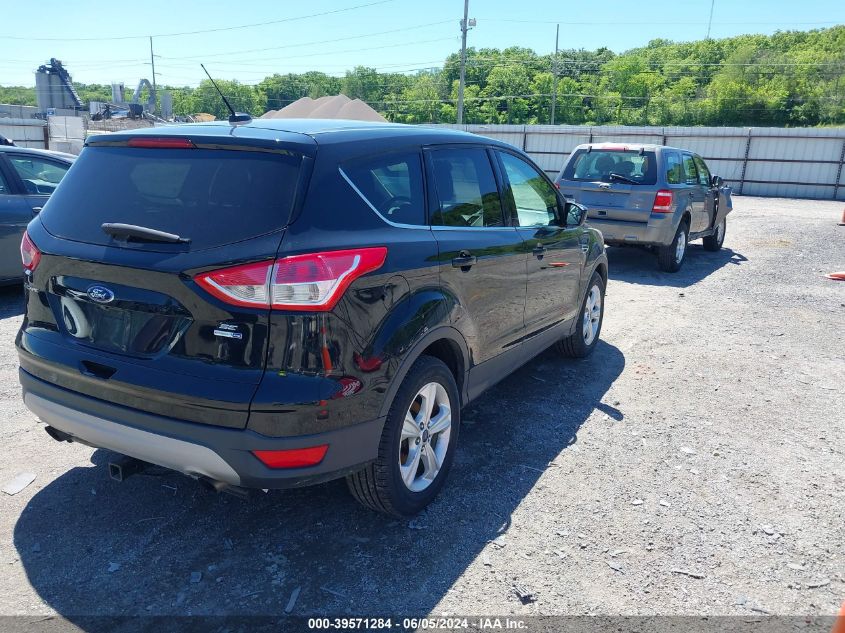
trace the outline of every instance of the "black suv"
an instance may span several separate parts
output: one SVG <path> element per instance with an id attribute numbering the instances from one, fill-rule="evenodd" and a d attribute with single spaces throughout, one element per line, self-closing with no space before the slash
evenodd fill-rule
<path id="1" fill-rule="evenodd" d="M 180 471 L 225 491 L 300 486 L 346 476 L 354 497 L 374 510 L 409 516 L 426 506 L 442 486 L 455 454 L 461 407 L 552 344 L 569 356 L 584 357 L 594 349 L 600 333 L 607 265 L 601 233 L 583 226 L 584 208 L 565 200 L 546 176 L 523 153 L 506 144 L 457 131 L 343 121 L 260 120 L 240 125 L 220 123 L 139 130 L 93 137 L 22 240 L 27 310 L 17 340 L 24 400 L 54 439 L 79 442 Z"/>

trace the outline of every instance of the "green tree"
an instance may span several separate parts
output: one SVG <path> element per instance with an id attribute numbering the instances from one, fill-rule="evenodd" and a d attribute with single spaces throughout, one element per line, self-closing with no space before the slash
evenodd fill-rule
<path id="1" fill-rule="evenodd" d="M 34 87 L 12 86 L 6 87 L 0 86 L 0 103 L 13 105 L 36 106 L 36 97 Z"/>
<path id="2" fill-rule="evenodd" d="M 528 95 L 531 93 L 531 80 L 528 68 L 521 64 L 502 64 L 492 68 L 487 78 L 486 87 L 481 91 L 481 95 L 489 99 L 490 103 L 495 104 L 495 116 L 497 120 L 492 122 L 516 124 L 527 122 L 531 109 Z"/>
<path id="3" fill-rule="evenodd" d="M 352 71 L 347 71 L 342 83 L 342 91 L 347 97 L 360 99 L 368 103 L 374 103 L 382 101 L 385 94 L 382 77 L 375 68 L 371 68 L 362 66 L 357 66 Z"/>
<path id="4" fill-rule="evenodd" d="M 563 33 L 563 50 L 555 55 L 540 55 L 525 47 L 467 49 L 464 120 L 469 123 L 548 123 L 552 94 L 557 76 L 557 123 L 680 125 L 845 125 L 845 25 L 824 29 L 683 42 L 660 39 L 617 55 L 605 47 L 593 51 L 566 48 L 567 32 Z M 347 71 L 341 79 L 317 71 L 268 75 L 254 88 L 234 82 L 220 82 L 238 109 L 257 113 L 282 107 L 306 95 L 314 98 L 342 93 L 369 103 L 391 120 L 410 122 L 455 122 L 461 54 L 449 54 L 441 67 L 413 74 L 379 73 L 376 69 L 360 66 Z M 224 106 L 207 81 L 197 89 L 173 88 L 174 110 L 179 115 L 205 110 L 221 117 L 227 115 Z M 35 105 L 34 89 L 23 87 L 0 88 L 0 102 Z M 110 100 L 110 87 L 100 84 L 77 84 L 83 100 Z"/>
<path id="5" fill-rule="evenodd" d="M 300 75 L 305 84 L 307 89 L 307 95 L 312 98 L 317 98 L 325 96 L 333 96 L 341 93 L 342 81 L 340 78 L 331 76 L 319 71 L 310 71 Z"/>
<path id="6" fill-rule="evenodd" d="M 274 74 L 258 83 L 255 88 L 257 98 L 264 111 L 280 109 L 301 98 L 308 95 L 308 85 L 300 75 L 290 73 L 285 75 Z"/>
<path id="7" fill-rule="evenodd" d="M 415 123 L 440 122 L 441 98 L 441 91 L 438 78 L 434 73 L 422 73 L 412 79 L 394 101 L 392 109 L 390 101 L 388 101 L 387 110 L 390 120 L 406 123 Z"/>
<path id="8" fill-rule="evenodd" d="M 203 80 L 199 86 L 191 93 L 189 105 L 191 113 L 203 112 L 213 114 L 219 119 L 225 119 L 229 117 L 229 112 L 217 91 L 209 80 Z M 257 94 L 254 87 L 242 84 L 235 80 L 215 80 L 220 89 L 228 99 L 234 109 L 256 115 L 264 112 L 258 104 Z"/>
<path id="9" fill-rule="evenodd" d="M 111 85 L 97 84 L 89 84 L 73 83 L 83 104 L 87 106 L 91 101 L 112 102 L 112 94 Z"/>

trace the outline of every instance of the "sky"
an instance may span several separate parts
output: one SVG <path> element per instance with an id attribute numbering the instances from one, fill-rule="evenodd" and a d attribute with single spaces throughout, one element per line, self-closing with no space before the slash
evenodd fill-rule
<path id="1" fill-rule="evenodd" d="M 285 0 L 203 0 L 144 0 L 138 3 L 79 0 L 40 0 L 35 4 L 9 0 L 0 0 L 0 85 L 34 86 L 34 70 L 52 57 L 61 59 L 76 82 L 107 84 L 118 80 L 133 88 L 142 77 L 151 79 L 149 35 L 153 37 L 157 83 L 172 86 L 197 85 L 204 77 L 199 63 L 203 61 L 214 77 L 254 84 L 270 74 L 318 70 L 338 76 L 358 64 L 389 72 L 406 72 L 440 66 L 447 55 L 459 50 L 463 0 L 311 0 L 302 3 Z M 779 30 L 807 30 L 845 23 L 845 3 L 840 0 L 637 0 L 614 0 L 567 2 L 560 0 L 469 0 L 469 16 L 478 22 L 468 35 L 468 46 L 491 47 L 525 46 L 545 55 L 555 49 L 555 24 L 560 23 L 560 48 L 606 48 L 619 52 L 644 45 L 655 37 L 685 42 L 706 37 L 712 3 L 711 37 L 718 38 L 747 33 L 773 33 Z"/>

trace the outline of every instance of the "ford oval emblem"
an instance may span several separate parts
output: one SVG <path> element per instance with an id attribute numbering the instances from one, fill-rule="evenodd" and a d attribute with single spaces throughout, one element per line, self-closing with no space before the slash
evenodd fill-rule
<path id="1" fill-rule="evenodd" d="M 112 302 L 115 297 L 114 292 L 107 288 L 101 285 L 92 285 L 86 291 L 88 296 L 92 301 L 103 304 Z"/>

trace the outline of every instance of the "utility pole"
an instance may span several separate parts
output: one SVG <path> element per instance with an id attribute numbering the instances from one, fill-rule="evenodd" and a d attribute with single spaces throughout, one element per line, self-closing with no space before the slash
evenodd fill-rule
<path id="1" fill-rule="evenodd" d="M 464 95 L 466 64 L 466 45 L 468 26 L 468 4 L 469 0 L 464 0 L 464 9 L 463 18 L 461 22 L 462 42 L 461 50 L 460 71 L 460 76 L 458 92 L 457 117 L 457 124 L 463 124 Z"/>
<path id="2" fill-rule="evenodd" d="M 710 12 L 706 37 L 705 39 L 708 40 L 710 39 L 710 35 L 712 23 L 713 13 L 714 8 L 715 0 L 711 0 L 711 7 Z"/>
<path id="3" fill-rule="evenodd" d="M 559 23 L 556 27 L 555 52 L 552 64 L 553 80 L 553 87 L 550 120 L 551 125 L 555 125 L 555 118 L 556 102 L 558 79 L 558 62 L 559 40 Z"/>
<path id="4" fill-rule="evenodd" d="M 157 93 L 156 76 L 154 60 L 153 47 L 153 40 L 152 36 L 149 37 L 150 45 L 151 64 L 152 72 L 152 80 L 153 92 L 157 100 Z M 157 103 L 154 107 L 153 115 L 154 113 L 157 108 Z"/>

